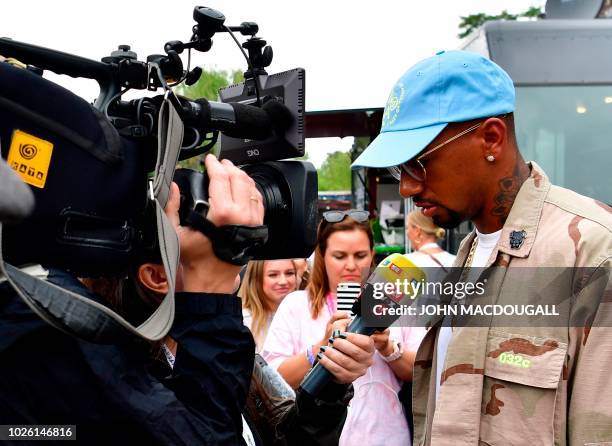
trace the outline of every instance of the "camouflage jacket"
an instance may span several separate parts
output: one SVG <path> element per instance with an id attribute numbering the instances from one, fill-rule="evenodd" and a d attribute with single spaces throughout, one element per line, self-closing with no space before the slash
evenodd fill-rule
<path id="1" fill-rule="evenodd" d="M 454 328 L 447 352 L 437 402 L 436 397 L 436 346 L 439 323 L 434 324 L 420 345 L 415 362 L 413 386 L 414 444 L 439 446 L 486 445 L 571 445 L 612 444 L 612 407 L 612 290 L 609 274 L 612 262 L 612 207 L 551 184 L 542 170 L 532 162 L 532 175 L 521 187 L 502 231 L 499 241 L 488 262 L 490 278 L 498 290 L 497 303 L 538 301 L 540 287 L 546 286 L 534 278 L 531 288 L 518 290 L 504 280 L 513 268 L 529 267 L 520 271 L 530 274 L 545 267 L 562 267 L 572 271 L 595 271 L 603 274 L 575 274 L 571 282 L 550 284 L 563 302 L 572 299 L 568 310 L 572 316 L 590 314 L 589 324 L 573 327 L 568 321 L 556 327 L 510 327 L 496 326 L 493 315 L 491 326 Z M 528 368 L 500 362 L 500 353 L 527 357 Z M 472 232 L 461 244 L 455 265 L 463 265 L 474 237 Z M 511 234 L 523 231 L 521 247 L 511 246 Z"/>

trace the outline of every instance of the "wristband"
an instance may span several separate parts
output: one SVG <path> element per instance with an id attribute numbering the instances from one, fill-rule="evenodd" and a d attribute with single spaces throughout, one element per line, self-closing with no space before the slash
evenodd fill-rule
<path id="1" fill-rule="evenodd" d="M 314 365 L 315 358 L 312 352 L 313 347 L 311 344 L 306 350 L 306 357 L 311 367 Z"/>
<path id="2" fill-rule="evenodd" d="M 384 356 L 381 354 L 382 359 L 386 362 L 388 363 L 396 360 L 400 358 L 403 352 L 401 345 L 401 344 L 396 341 L 392 341 L 393 348 L 393 352 L 389 355 L 388 356 Z"/>

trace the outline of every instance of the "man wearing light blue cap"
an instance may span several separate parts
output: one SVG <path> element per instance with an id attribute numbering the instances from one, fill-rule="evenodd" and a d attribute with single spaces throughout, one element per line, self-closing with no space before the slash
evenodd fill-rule
<path id="1" fill-rule="evenodd" d="M 575 445 L 612 443 L 612 390 L 608 378 L 612 365 L 612 282 L 609 277 L 612 264 L 612 209 L 601 202 L 552 185 L 539 165 L 523 161 L 514 133 L 515 92 L 511 78 L 498 65 L 481 56 L 461 50 L 439 53 L 412 66 L 395 85 L 385 108 L 381 133 L 353 163 L 353 167 L 388 168 L 400 182 L 400 195 L 413 200 L 439 226 L 451 228 L 470 220 L 476 228 L 461 244 L 455 263 L 470 281 L 479 279 L 475 267 L 485 268 L 498 305 L 515 304 L 519 295 L 522 302 L 537 303 L 544 291 L 559 296 L 559 302 L 572 302 L 567 315 L 554 327 L 502 327 L 495 315 L 491 317 L 490 326 L 452 328 L 440 318 L 427 333 L 416 355 L 413 383 L 414 444 L 442 446 L 490 444 Z M 572 283 L 552 283 L 530 278 L 527 286 L 506 279 L 519 267 L 531 272 L 542 267 L 572 268 L 596 272 L 576 274 Z M 589 320 L 587 328 L 569 322 Z"/>
<path id="2" fill-rule="evenodd" d="M 437 169 L 425 168 L 435 158 L 458 157 L 456 168 L 440 171 L 446 181 L 451 176 L 462 176 L 464 168 L 474 173 L 475 164 L 468 163 L 463 152 L 460 157 L 450 148 L 480 137 L 493 128 L 497 133 L 500 126 L 508 128 L 509 115 L 515 109 L 515 95 L 512 80 L 499 66 L 487 59 L 472 53 L 458 51 L 440 52 L 433 57 L 418 63 L 404 74 L 393 88 L 384 111 L 381 133 L 354 162 L 352 167 L 389 167 L 398 180 L 403 170 L 417 181 L 425 175 L 429 176 L 428 183 L 438 179 Z M 408 189 L 401 194 L 415 196 L 415 204 L 422 205 L 425 214 L 432 217 L 437 225 L 444 227 L 454 227 L 462 220 L 470 219 L 472 215 L 457 215 L 455 208 L 461 203 L 438 203 L 433 196 L 422 194 L 417 190 Z M 512 179 L 514 184 L 529 177 L 529 168 L 525 163 L 521 163 L 518 174 L 521 178 Z M 496 156 L 492 150 L 484 154 L 483 160 Z M 465 198 L 470 200 L 477 191 L 471 190 Z M 513 170 L 503 174 L 513 177 Z M 497 118 L 484 121 L 491 116 Z"/>

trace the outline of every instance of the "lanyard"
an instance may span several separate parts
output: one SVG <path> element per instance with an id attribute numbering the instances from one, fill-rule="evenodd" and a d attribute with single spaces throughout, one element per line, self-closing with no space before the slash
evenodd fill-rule
<path id="1" fill-rule="evenodd" d="M 424 249 L 440 248 L 440 246 L 436 243 L 430 242 L 432 243 L 427 243 L 421 246 L 417 251 Z"/>

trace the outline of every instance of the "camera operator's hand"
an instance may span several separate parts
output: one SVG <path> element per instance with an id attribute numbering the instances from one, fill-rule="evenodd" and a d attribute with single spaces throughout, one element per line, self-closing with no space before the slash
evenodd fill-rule
<path id="1" fill-rule="evenodd" d="M 166 208 L 166 213 L 176 228 L 180 243 L 180 266 L 177 279 L 177 290 L 184 291 L 218 293 L 232 293 L 236 276 L 240 270 L 240 266 L 232 265 L 217 258 L 213 251 L 211 241 L 200 232 L 184 226 L 180 226 L 178 212 L 180 204 L 180 194 L 177 186 L 173 183 Z M 210 208 L 206 217 L 217 226 L 236 224 L 241 225 L 262 225 L 264 211 L 262 198 L 253 180 L 227 160 L 219 162 L 213 155 L 208 155 L 205 161 L 209 178 L 209 198 Z"/>
<path id="2" fill-rule="evenodd" d="M 334 332 L 339 334 L 333 338 L 333 342 L 322 351 L 319 357 L 319 362 L 334 376 L 334 380 L 338 383 L 345 384 L 352 383 L 356 379 L 364 375 L 369 367 L 373 364 L 374 342 L 371 337 L 354 333 L 346 333 L 345 331 L 350 319 L 339 319 L 333 323 Z"/>
<path id="3" fill-rule="evenodd" d="M 209 179 L 209 198 L 210 208 L 206 218 L 217 226 L 230 225 L 263 225 L 264 214 L 263 199 L 254 182 L 244 171 L 238 168 L 229 160 L 218 161 L 214 155 L 207 155 L 205 162 Z"/>

